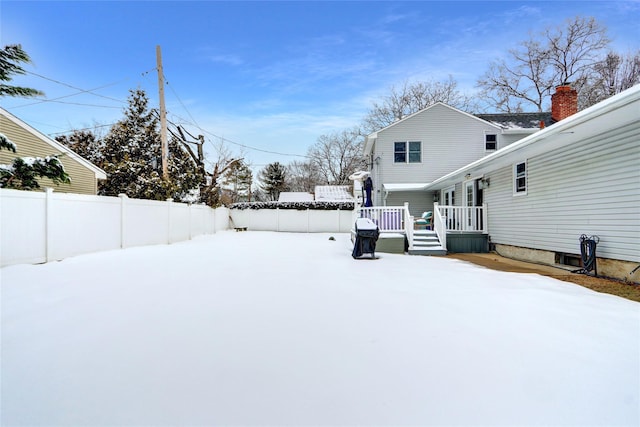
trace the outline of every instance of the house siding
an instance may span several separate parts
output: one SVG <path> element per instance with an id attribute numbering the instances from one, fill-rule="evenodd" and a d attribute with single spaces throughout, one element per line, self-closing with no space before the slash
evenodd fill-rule
<path id="1" fill-rule="evenodd" d="M 580 254 L 579 237 L 583 234 L 600 236 L 600 241 L 597 248 L 598 257 L 640 262 L 640 142 L 640 131 L 637 125 L 592 137 L 577 144 L 521 161 L 527 161 L 527 195 L 513 196 L 513 167 L 505 167 L 490 173 L 491 185 L 485 192 L 491 241 L 495 243 L 558 252 Z"/>
<path id="2" fill-rule="evenodd" d="M 410 214 L 416 218 L 421 216 L 424 211 L 433 211 L 433 199 L 432 192 L 392 192 L 387 195 L 386 206 L 403 206 L 405 202 L 409 203 Z"/>
<path id="3" fill-rule="evenodd" d="M 62 154 L 61 152 L 0 114 L 0 132 L 17 145 L 17 153 L 6 150 L 0 150 L 0 164 L 10 164 L 15 157 L 43 157 Z M 56 191 L 66 193 L 74 193 L 95 195 L 97 192 L 97 180 L 94 172 L 76 161 L 67 154 L 63 154 L 59 158 L 71 180 L 71 184 L 62 184 L 56 185 L 50 180 L 45 178 L 37 180 L 42 187 L 52 187 Z"/>
<path id="4" fill-rule="evenodd" d="M 407 183 L 430 182 L 452 171 L 482 157 L 486 154 L 484 147 L 484 138 L 485 132 L 499 133 L 498 129 L 490 124 L 466 115 L 443 105 L 435 105 L 429 109 L 408 118 L 403 122 L 379 132 L 374 148 L 374 158 L 380 157 L 381 177 L 384 183 Z M 422 163 L 407 163 L 400 164 L 394 163 L 394 141 L 422 141 Z"/>

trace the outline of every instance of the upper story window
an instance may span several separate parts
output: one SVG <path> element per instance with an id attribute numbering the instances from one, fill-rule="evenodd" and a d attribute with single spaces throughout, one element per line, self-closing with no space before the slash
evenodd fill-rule
<path id="1" fill-rule="evenodd" d="M 495 134 L 486 134 L 485 137 L 485 150 L 488 151 L 493 151 L 497 150 L 497 135 Z"/>
<path id="2" fill-rule="evenodd" d="M 421 163 L 421 141 L 409 141 L 407 142 L 394 142 L 394 163 Z"/>
<path id="3" fill-rule="evenodd" d="M 514 165 L 514 194 L 519 195 L 523 195 L 527 194 L 527 165 L 526 160 L 525 162 L 519 163 Z"/>

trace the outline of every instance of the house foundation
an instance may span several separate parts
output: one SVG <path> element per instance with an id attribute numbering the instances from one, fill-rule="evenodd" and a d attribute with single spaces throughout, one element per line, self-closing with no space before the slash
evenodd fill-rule
<path id="1" fill-rule="evenodd" d="M 573 254 L 569 257 L 565 254 L 560 254 L 555 252 L 500 244 L 495 244 L 495 252 L 502 256 L 522 261 L 566 268 L 573 268 L 578 269 L 581 267 L 572 262 L 562 261 L 580 259 L 580 254 Z M 640 284 L 640 263 L 635 262 L 597 257 L 596 261 L 598 276 L 611 278 L 627 282 Z"/>

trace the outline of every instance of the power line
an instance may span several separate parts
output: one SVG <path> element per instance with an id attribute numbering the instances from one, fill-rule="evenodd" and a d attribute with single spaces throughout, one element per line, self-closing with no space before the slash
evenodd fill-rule
<path id="1" fill-rule="evenodd" d="M 283 153 L 274 151 L 266 150 L 239 143 L 220 136 L 213 133 L 204 129 L 198 124 L 193 116 L 187 108 L 180 98 L 177 93 L 169 83 L 169 81 L 163 73 L 166 83 L 170 88 L 172 92 L 176 97 L 183 108 L 192 120 L 192 122 L 173 114 L 184 122 L 195 126 L 202 132 L 217 138 L 224 142 L 239 146 L 246 149 L 270 154 L 293 157 L 297 157 L 308 158 L 308 155 L 303 155 L 287 153 Z"/>
<path id="2" fill-rule="evenodd" d="M 27 73 L 41 78 L 64 86 L 80 91 L 79 93 L 89 93 L 95 96 L 111 100 L 122 103 L 124 103 L 124 101 L 118 99 L 103 95 L 91 92 L 99 89 L 118 84 L 129 79 L 123 79 L 119 81 L 107 84 L 94 89 L 87 90 L 80 88 L 74 86 L 39 74 L 30 71 L 26 71 Z M 73 96 L 76 94 L 68 95 L 69 96 Z"/>

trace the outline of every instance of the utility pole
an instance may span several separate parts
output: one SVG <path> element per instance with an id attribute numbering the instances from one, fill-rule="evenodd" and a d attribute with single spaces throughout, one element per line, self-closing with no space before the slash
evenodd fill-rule
<path id="1" fill-rule="evenodd" d="M 162 162 L 163 178 L 168 180 L 168 148 L 167 129 L 166 112 L 164 96 L 164 80 L 162 64 L 161 49 L 160 45 L 156 45 L 157 68 L 158 74 L 159 95 L 160 113 L 160 121 L 161 127 L 160 131 L 161 139 L 161 148 Z"/>

